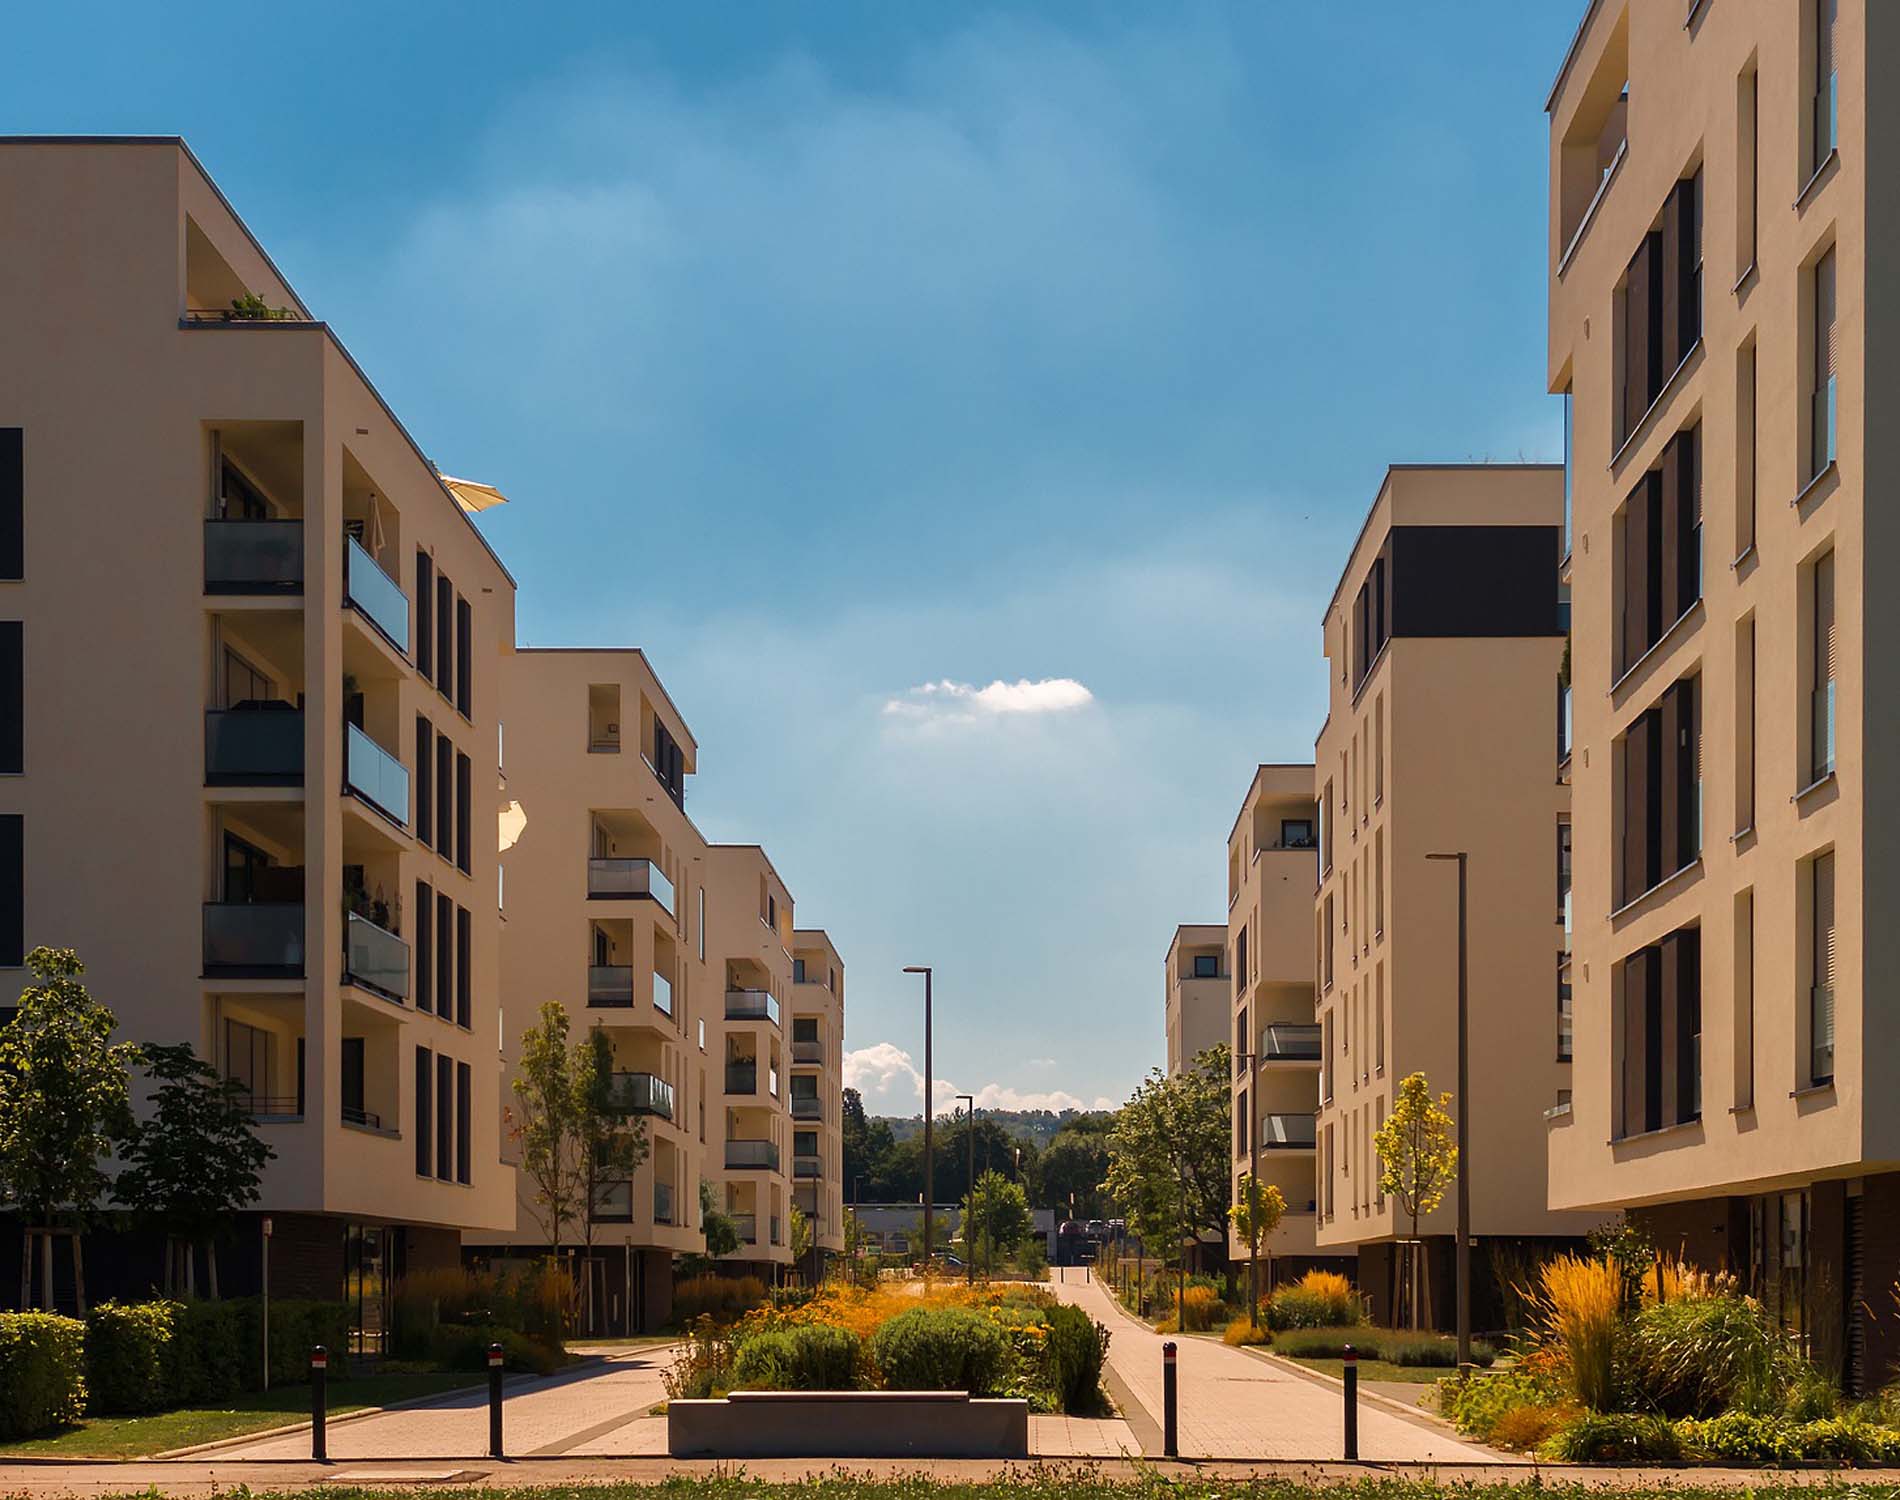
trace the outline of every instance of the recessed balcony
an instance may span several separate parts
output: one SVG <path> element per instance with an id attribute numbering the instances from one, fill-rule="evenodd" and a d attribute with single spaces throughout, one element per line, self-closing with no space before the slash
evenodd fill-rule
<path id="1" fill-rule="evenodd" d="M 741 989 L 726 991 L 725 1018 L 729 1021 L 765 1021 L 775 1026 L 780 1023 L 780 1003 L 769 991 L 760 989 Z"/>
<path id="2" fill-rule="evenodd" d="M 302 786 L 304 781 L 304 713 L 290 704 L 271 702 L 207 711 L 205 718 L 205 785 L 210 786 Z"/>
<path id="3" fill-rule="evenodd" d="M 204 523 L 204 589 L 207 594 L 230 595 L 261 594 L 298 595 L 304 590 L 303 522 L 302 518 L 273 520 L 207 519 Z"/>
<path id="4" fill-rule="evenodd" d="M 819 1120 L 823 1118 L 823 1101 L 814 1095 L 810 1096 L 793 1095 L 789 1101 L 791 1114 L 795 1119 L 808 1120 Z"/>
<path id="5" fill-rule="evenodd" d="M 408 655 L 410 611 L 408 599 L 395 579 L 385 572 L 362 544 L 353 537 L 347 537 L 345 562 L 345 605 L 361 616 L 401 655 Z"/>
<path id="6" fill-rule="evenodd" d="M 597 1184 L 589 1217 L 596 1222 L 631 1222 L 633 1217 L 633 1184 L 629 1179 L 607 1180 Z"/>
<path id="7" fill-rule="evenodd" d="M 803 1180 L 816 1180 L 822 1178 L 822 1163 L 820 1158 L 813 1156 L 795 1156 L 793 1162 L 793 1178 Z"/>
<path id="8" fill-rule="evenodd" d="M 634 1002 L 633 968 L 629 965 L 590 965 L 588 973 L 588 1005 L 592 1008 L 630 1008 Z"/>
<path id="9" fill-rule="evenodd" d="M 729 1216 L 739 1240 L 745 1244 L 754 1244 L 758 1243 L 757 1215 L 753 1213 L 734 1213 Z"/>
<path id="10" fill-rule="evenodd" d="M 730 1062 L 725 1067 L 724 1092 L 729 1095 L 756 1095 L 758 1091 L 758 1070 L 755 1062 Z"/>
<path id="11" fill-rule="evenodd" d="M 806 1064 L 815 1065 L 823 1062 L 823 1046 L 821 1042 L 810 1040 L 794 1040 L 791 1044 L 791 1057 L 794 1064 Z"/>
<path id="12" fill-rule="evenodd" d="M 654 1185 L 654 1201 L 653 1214 L 655 1224 L 671 1225 L 675 1222 L 674 1213 L 674 1189 L 671 1183 L 656 1181 Z"/>
<path id="13" fill-rule="evenodd" d="M 345 740 L 345 789 L 396 824 L 406 826 L 410 815 L 409 776 L 401 761 L 382 747 L 364 731 L 353 724 L 347 724 Z"/>
<path id="14" fill-rule="evenodd" d="M 1271 1023 L 1265 1029 L 1262 1037 L 1261 1058 L 1262 1063 L 1281 1062 L 1318 1063 L 1321 1057 L 1322 1035 L 1320 1025 L 1304 1023 Z"/>
<path id="15" fill-rule="evenodd" d="M 668 1120 L 674 1119 L 675 1091 L 670 1083 L 650 1073 L 618 1072 L 612 1075 L 608 1104 L 617 1113 L 639 1116 L 652 1116 Z"/>
<path id="16" fill-rule="evenodd" d="M 673 884 L 650 858 L 591 857 L 588 862 L 587 899 L 602 900 L 652 899 L 672 914 L 675 899 Z"/>
<path id="17" fill-rule="evenodd" d="M 760 1170 L 777 1172 L 780 1165 L 779 1147 L 776 1142 L 768 1140 L 729 1140 L 725 1142 L 724 1161 L 726 1170 Z"/>
<path id="18" fill-rule="evenodd" d="M 346 918 L 344 983 L 368 990 L 400 1004 L 406 1001 L 409 993 L 410 955 L 407 943 L 365 916 L 350 911 Z"/>
<path id="19" fill-rule="evenodd" d="M 1316 1145 L 1316 1116 L 1311 1113 L 1286 1114 L 1276 1113 L 1261 1116 L 1261 1149 L 1268 1151 L 1312 1151 Z"/>
<path id="20" fill-rule="evenodd" d="M 302 978 L 305 973 L 305 905 L 300 902 L 206 903 L 203 908 L 203 964 L 206 977 L 259 978 Z"/>

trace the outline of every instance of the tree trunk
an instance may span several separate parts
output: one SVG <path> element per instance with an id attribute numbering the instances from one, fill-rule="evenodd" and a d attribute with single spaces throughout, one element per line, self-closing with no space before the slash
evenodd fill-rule
<path id="1" fill-rule="evenodd" d="M 206 1249 L 208 1276 L 208 1293 L 212 1301 L 220 1300 L 216 1247 L 215 1241 L 206 1241 Z"/>
<path id="2" fill-rule="evenodd" d="M 71 1232 L 71 1239 L 77 1313 L 80 1319 L 85 1319 L 88 1310 L 85 1289 L 83 1265 L 83 1235 L 76 1229 Z"/>

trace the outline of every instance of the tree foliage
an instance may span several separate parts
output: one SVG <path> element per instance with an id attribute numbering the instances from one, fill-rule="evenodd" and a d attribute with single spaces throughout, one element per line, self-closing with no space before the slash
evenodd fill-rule
<path id="1" fill-rule="evenodd" d="M 520 1152 L 520 1169 L 531 1183 L 530 1208 L 551 1248 L 558 1249 L 584 1201 L 585 1188 L 573 1150 L 575 1092 L 569 1044 L 569 1018 L 565 1007 L 553 1000 L 541 1005 L 535 1023 L 523 1032 L 518 1072 L 511 1085 L 515 1100 L 508 1123 Z"/>
<path id="2" fill-rule="evenodd" d="M 27 1226 L 50 1225 L 63 1213 L 81 1226 L 93 1216 L 110 1183 L 103 1164 L 133 1130 L 127 1072 L 141 1053 L 136 1044 L 111 1041 L 117 1023 L 110 1010 L 93 999 L 81 979 L 85 967 L 72 949 L 38 947 L 25 960 L 37 981 L 22 992 L 15 1018 L 0 1030 L 0 1199 L 17 1208 Z"/>
<path id="3" fill-rule="evenodd" d="M 716 1258 L 738 1251 L 740 1243 L 737 1227 L 732 1218 L 725 1213 L 718 1200 L 716 1190 L 711 1182 L 702 1179 L 699 1190 L 701 1221 L 707 1256 Z"/>
<path id="4" fill-rule="evenodd" d="M 1085 1219 L 1106 1218 L 1110 1213 L 1110 1202 L 1103 1188 L 1109 1173 L 1108 1133 L 1107 1129 L 1068 1127 L 1059 1132 L 1036 1162 L 1040 1203 L 1062 1213 L 1072 1209 L 1073 1216 Z M 1092 1121 L 1102 1117 L 1084 1117 Z"/>
<path id="5" fill-rule="evenodd" d="M 1454 1136 L 1454 1122 L 1449 1112 L 1454 1097 L 1446 1092 L 1434 1099 L 1424 1072 L 1415 1072 L 1401 1080 L 1391 1114 L 1379 1125 L 1373 1140 L 1381 1164 L 1380 1187 L 1411 1220 L 1412 1238 L 1417 1239 L 1419 1219 L 1437 1208 L 1456 1173 L 1458 1156 Z"/>
<path id="6" fill-rule="evenodd" d="M 1181 1244 L 1188 1236 L 1217 1239 L 1224 1255 L 1231 1190 L 1230 1165 L 1232 1115 L 1230 1050 L 1222 1043 L 1201 1054 L 1190 1068 L 1170 1077 L 1156 1068 L 1124 1105 L 1108 1138 L 1107 1191 L 1136 1232 L 1156 1251 Z"/>
<path id="7" fill-rule="evenodd" d="M 613 1047 L 603 1027 L 596 1025 L 575 1046 L 569 1061 L 573 1092 L 574 1147 L 587 1210 L 582 1216 L 581 1239 L 591 1251 L 595 1238 L 597 1214 L 607 1208 L 607 1196 L 620 1184 L 630 1182 L 649 1154 L 650 1144 L 644 1120 L 628 1113 L 628 1101 L 615 1093 Z"/>
<path id="8" fill-rule="evenodd" d="M 796 1203 L 789 1206 L 787 1225 L 787 1239 L 794 1266 L 802 1262 L 811 1252 L 813 1237 L 811 1220 Z"/>
<path id="9" fill-rule="evenodd" d="M 1282 1220 L 1287 1206 L 1282 1190 L 1271 1182 L 1256 1182 L 1251 1173 L 1242 1173 L 1238 1181 L 1235 1202 L 1229 1210 L 1229 1217 L 1237 1233 L 1248 1242 L 1251 1257 L 1257 1260 L 1261 1243 L 1269 1239 Z"/>
<path id="10" fill-rule="evenodd" d="M 1021 1184 L 996 1171 L 988 1171 L 980 1176 L 973 1189 L 961 1202 L 966 1256 L 974 1257 L 981 1251 L 995 1251 L 1007 1256 L 1014 1253 L 1030 1232 L 1032 1220 L 1027 1196 Z"/>

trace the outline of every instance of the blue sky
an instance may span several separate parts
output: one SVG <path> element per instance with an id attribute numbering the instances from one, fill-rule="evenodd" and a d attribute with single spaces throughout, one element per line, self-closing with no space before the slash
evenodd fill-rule
<path id="1" fill-rule="evenodd" d="M 1224 839 L 1255 762 L 1309 758 L 1323 710 L 1319 614 L 1387 461 L 1559 458 L 1560 413 L 1543 391 L 1544 98 L 1582 2 L 929 5 L 733 0 L 722 5 L 504 5 L 36 6 L 14 15 L 0 70 L 0 131 L 182 133 L 317 313 L 330 321 L 435 460 L 512 496 L 484 525 L 519 581 L 519 631 L 526 643 L 644 645 L 702 746 L 688 807 L 709 837 L 764 842 L 795 894 L 799 921 L 827 925 L 849 964 L 847 1047 L 872 1109 L 914 1112 L 922 1004 L 905 962 L 938 967 L 937 1075 L 993 1104 L 1119 1100 L 1161 1056 L 1162 957 L 1175 924 L 1224 914 Z"/>

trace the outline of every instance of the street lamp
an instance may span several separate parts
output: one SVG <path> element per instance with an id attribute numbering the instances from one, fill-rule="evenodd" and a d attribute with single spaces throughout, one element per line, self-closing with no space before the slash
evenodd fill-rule
<path id="1" fill-rule="evenodd" d="M 930 1275 L 933 1238 L 933 1216 L 934 1198 L 932 1180 L 933 1127 L 932 1118 L 932 966 L 905 966 L 903 973 L 922 974 L 924 978 L 924 1010 L 923 1149 L 924 1204 L 923 1223 L 924 1276 L 927 1285 Z"/>
<path id="2" fill-rule="evenodd" d="M 970 1094 L 956 1095 L 957 1102 L 967 1102 L 969 1107 L 966 1117 L 966 1134 L 968 1142 L 968 1190 L 962 1214 L 966 1263 L 966 1283 L 973 1287 L 974 1269 L 973 1228 L 972 1224 L 976 1182 L 975 1168 L 974 1096 Z"/>
<path id="3" fill-rule="evenodd" d="M 1470 1206 L 1468 1142 L 1471 1105 L 1469 1095 L 1467 885 L 1468 852 L 1427 853 L 1427 860 L 1456 861 L 1458 873 L 1457 1075 L 1457 1154 L 1456 1307 L 1458 1359 L 1461 1368 L 1470 1365 Z"/>

